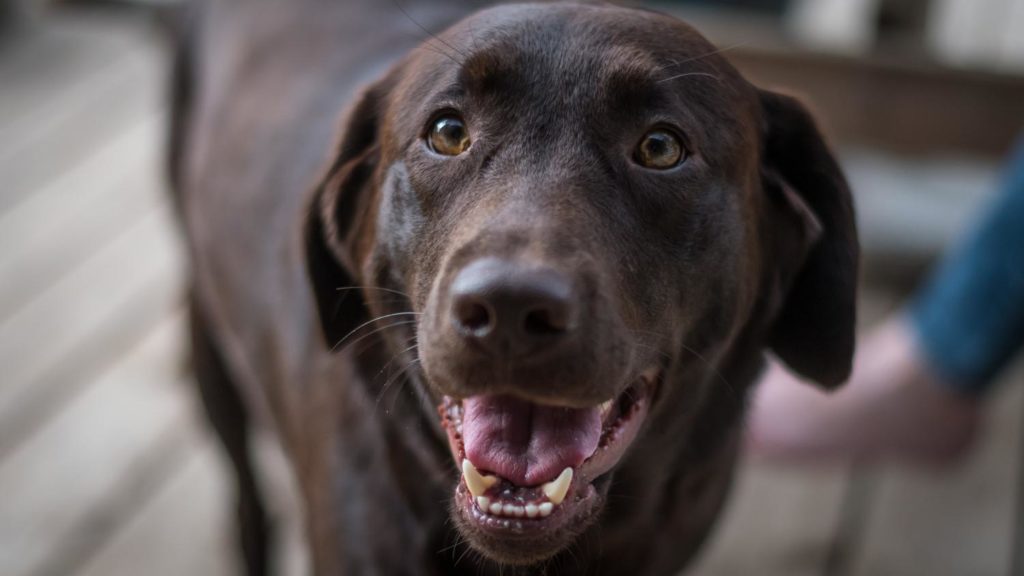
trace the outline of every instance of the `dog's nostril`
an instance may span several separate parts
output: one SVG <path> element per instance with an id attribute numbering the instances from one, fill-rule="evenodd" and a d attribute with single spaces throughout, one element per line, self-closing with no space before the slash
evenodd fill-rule
<path id="1" fill-rule="evenodd" d="M 459 300 L 456 304 L 454 312 L 456 326 L 465 332 L 478 336 L 482 336 L 489 332 L 493 325 L 494 319 L 494 315 L 485 304 L 480 301 L 468 298 L 464 298 Z"/>
<path id="2" fill-rule="evenodd" d="M 566 331 L 568 327 L 565 314 L 549 308 L 540 308 L 529 311 L 525 316 L 523 328 L 527 334 L 535 336 L 559 334 Z"/>

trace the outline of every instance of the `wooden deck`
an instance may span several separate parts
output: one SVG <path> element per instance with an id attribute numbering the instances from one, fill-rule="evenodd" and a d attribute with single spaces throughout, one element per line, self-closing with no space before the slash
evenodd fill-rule
<path id="1" fill-rule="evenodd" d="M 197 414 L 183 351 L 182 251 L 174 231 L 162 177 L 164 49 L 155 30 L 137 18 L 107 13 L 55 14 L 34 32 L 0 44 L 0 335 L 0 576 L 218 575 L 234 573 L 227 518 L 232 504 L 221 461 Z M 1003 386 L 991 401 L 991 421 L 978 449 L 965 465 L 942 476 L 892 469 L 810 470 L 746 465 L 722 528 L 694 573 L 711 576 L 1004 575 L 1012 573 L 1018 520 L 1024 386 Z M 894 307 L 895 297 L 880 292 L 868 298 L 868 319 Z"/>

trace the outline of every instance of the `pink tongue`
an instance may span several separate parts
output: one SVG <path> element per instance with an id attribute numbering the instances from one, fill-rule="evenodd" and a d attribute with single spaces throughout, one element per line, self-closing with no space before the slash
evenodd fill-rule
<path id="1" fill-rule="evenodd" d="M 567 467 L 577 467 L 593 454 L 599 443 L 602 427 L 599 408 L 575 409 L 543 406 L 509 396 L 487 396 L 470 397 L 463 401 L 464 411 L 462 429 L 464 446 L 467 458 L 480 470 L 493 473 L 519 486 L 535 486 L 554 479 Z"/>

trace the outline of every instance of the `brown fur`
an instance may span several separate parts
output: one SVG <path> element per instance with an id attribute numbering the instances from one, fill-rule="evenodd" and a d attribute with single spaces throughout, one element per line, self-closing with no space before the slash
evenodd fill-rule
<path id="1" fill-rule="evenodd" d="M 467 15 L 473 6 L 457 1 L 423 3 L 406 16 L 388 1 L 210 1 L 198 10 L 177 67 L 174 179 L 192 258 L 194 340 L 204 401 L 239 475 L 241 531 L 250 575 L 267 572 L 268 527 L 250 462 L 248 427 L 270 426 L 282 441 L 301 491 L 315 574 L 497 574 L 530 573 L 672 574 L 681 568 L 705 539 L 726 495 L 736 456 L 745 399 L 768 347 L 803 375 L 830 388 L 844 381 L 850 368 L 858 249 L 850 196 L 842 174 L 806 111 L 795 100 L 750 86 L 695 30 L 667 16 L 601 4 L 564 3 L 502 7 L 480 13 L 423 42 L 421 27 L 437 31 Z M 491 541 L 447 508 L 459 476 L 434 409 L 441 397 L 505 391 L 540 401 L 585 407 L 613 396 L 639 371 L 652 366 L 661 372 L 658 393 L 644 429 L 621 463 L 599 480 L 600 506 L 571 532 L 544 535 L 528 545 Z M 452 278 L 468 264 L 487 256 L 555 270 L 571 280 L 580 325 L 551 351 L 498 364 L 465 345 L 447 322 Z M 669 121 L 680 129 L 692 155 L 679 169 L 656 174 L 632 164 L 629 151 L 652 124 Z M 442 108 L 459 108 L 474 134 L 474 145 L 463 157 L 439 159 L 421 144 L 426 124 Z"/>

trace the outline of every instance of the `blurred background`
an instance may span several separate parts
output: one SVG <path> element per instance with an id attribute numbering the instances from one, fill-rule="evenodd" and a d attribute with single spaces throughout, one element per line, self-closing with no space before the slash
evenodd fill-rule
<path id="1" fill-rule="evenodd" d="M 233 574 L 234 550 L 227 526 L 232 503 L 219 455 L 195 409 L 183 345 L 183 257 L 165 193 L 163 154 L 167 109 L 168 23 L 173 21 L 174 1 L 74 2 L 0 0 L 0 576 Z M 804 96 L 839 150 L 857 198 L 865 256 L 862 325 L 867 327 L 897 309 L 995 191 L 999 167 L 1024 125 L 1024 0 L 707 0 L 650 4 L 691 21 L 756 83 Z M 986 401 L 987 421 L 978 445 L 960 465 L 940 470 L 890 466 L 799 467 L 746 462 L 722 524 L 693 573 L 712 576 L 973 575 L 1024 574 L 1024 386 L 1024 366 L 1018 361 Z"/>

